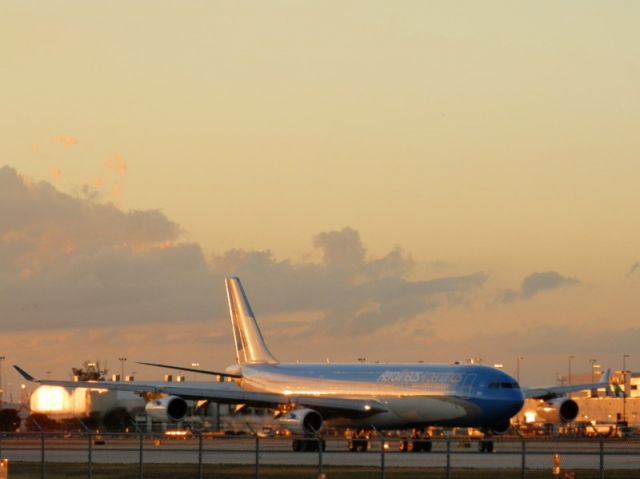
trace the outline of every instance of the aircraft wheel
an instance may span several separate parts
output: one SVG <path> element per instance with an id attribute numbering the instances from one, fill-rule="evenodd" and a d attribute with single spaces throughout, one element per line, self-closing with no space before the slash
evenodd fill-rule
<path id="1" fill-rule="evenodd" d="M 349 441 L 348 447 L 349 451 L 354 452 L 366 452 L 368 449 L 368 440 L 366 439 L 353 439 Z"/>
<path id="2" fill-rule="evenodd" d="M 432 449 L 432 444 L 431 440 L 425 439 L 420 439 L 422 440 L 418 440 L 414 441 L 414 451 L 417 452 L 430 452 Z"/>
<path id="3" fill-rule="evenodd" d="M 487 440 L 481 440 L 479 443 L 479 452 L 482 453 L 492 453 L 494 449 L 494 445 L 493 441 Z"/>

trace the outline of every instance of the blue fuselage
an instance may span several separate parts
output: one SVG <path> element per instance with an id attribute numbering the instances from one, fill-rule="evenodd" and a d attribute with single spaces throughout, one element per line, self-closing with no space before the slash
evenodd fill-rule
<path id="1" fill-rule="evenodd" d="M 382 429 L 416 427 L 423 427 L 431 425 L 490 428 L 497 425 L 503 425 L 522 408 L 524 400 L 523 393 L 514 379 L 501 370 L 481 365 L 417 364 L 380 364 L 359 363 L 355 364 L 308 364 L 242 365 L 242 387 L 250 390 L 276 393 L 293 396 L 305 396 L 371 399 L 375 400 L 387 410 L 364 418 L 342 417 L 338 415 L 327 419 L 330 424 L 360 427 L 371 426 Z"/>

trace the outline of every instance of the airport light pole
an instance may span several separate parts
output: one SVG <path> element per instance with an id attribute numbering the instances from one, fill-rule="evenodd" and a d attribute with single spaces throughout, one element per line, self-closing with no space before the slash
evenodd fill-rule
<path id="1" fill-rule="evenodd" d="M 524 359 L 523 357 L 519 356 L 517 357 L 516 378 L 517 382 L 520 383 L 520 361 Z"/>
<path id="2" fill-rule="evenodd" d="M 623 368 L 622 375 L 624 389 L 623 390 L 623 414 L 622 418 L 625 423 L 626 423 L 626 408 L 627 386 L 627 379 L 626 360 L 629 356 L 629 354 L 623 354 Z"/>
<path id="3" fill-rule="evenodd" d="M 2 367 L 3 363 L 6 358 L 5 356 L 0 356 L 0 407 L 4 402 L 4 397 L 3 376 L 2 371 L 3 373 Z"/>
<path id="4" fill-rule="evenodd" d="M 590 359 L 591 365 L 591 382 L 595 384 L 596 369 L 600 369 L 601 368 L 600 364 L 597 364 L 596 359 Z M 590 393 L 591 397 L 597 397 L 599 396 L 598 389 L 592 389 Z M 598 372 L 601 377 L 602 372 L 598 371 Z"/>
<path id="5" fill-rule="evenodd" d="M 592 358 L 593 359 L 589 359 L 589 361 L 591 365 L 591 383 L 594 383 L 595 381 L 594 371 L 597 360 Z"/>
<path id="6" fill-rule="evenodd" d="M 127 360 L 127 358 L 125 357 L 119 357 L 118 359 L 121 363 L 121 376 L 120 380 L 123 381 L 124 381 L 124 371 L 125 363 Z"/>
<path id="7" fill-rule="evenodd" d="M 572 383 L 572 360 L 574 359 L 574 355 L 569 355 L 568 358 L 568 376 L 567 380 L 569 387 Z M 572 395 L 570 391 L 569 394 L 570 399 Z"/>

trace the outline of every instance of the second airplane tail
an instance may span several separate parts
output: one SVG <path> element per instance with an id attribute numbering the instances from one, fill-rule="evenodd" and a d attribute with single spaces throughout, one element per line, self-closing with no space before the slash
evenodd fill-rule
<path id="1" fill-rule="evenodd" d="M 230 277 L 225 279 L 227 293 L 235 343 L 237 360 L 238 364 L 276 364 L 279 362 L 269 351 L 265 343 L 258 325 L 239 278 L 235 277 Z"/>

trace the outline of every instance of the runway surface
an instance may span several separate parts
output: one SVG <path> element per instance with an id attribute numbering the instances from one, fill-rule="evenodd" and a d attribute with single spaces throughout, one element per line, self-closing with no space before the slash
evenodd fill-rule
<path id="1" fill-rule="evenodd" d="M 345 440 L 328 440 L 326 450 L 321 455 L 317 452 L 294 453 L 291 449 L 291 441 L 283 439 L 259 439 L 259 464 L 314 466 L 321 460 L 324 465 L 347 466 L 379 466 L 383 460 L 379 440 L 371 441 L 371 448 L 363 453 L 347 452 Z M 137 437 L 125 438 L 105 438 L 105 444 L 92 444 L 90 450 L 88 439 L 78 439 L 46 438 L 45 443 L 44 461 L 49 462 L 87 463 L 90 455 L 92 463 L 138 463 L 140 459 L 140 443 Z M 554 454 L 558 453 L 563 468 L 580 469 L 598 469 L 600 462 L 600 444 L 598 440 L 553 441 L 527 440 L 525 461 L 527 469 L 551 469 Z M 456 468 L 520 468 L 522 464 L 522 440 L 495 440 L 495 453 L 477 453 L 477 441 L 463 442 L 451 440 L 451 467 Z M 256 460 L 256 442 L 254 438 L 243 437 L 239 438 L 204 438 L 202 442 L 202 462 L 208 464 L 254 464 Z M 198 463 L 200 454 L 198 439 L 164 439 L 159 442 L 146 438 L 143 442 L 142 455 L 144 463 Z M 389 449 L 384 452 L 385 467 L 446 467 L 446 441 L 433 440 L 433 452 L 425 453 L 399 453 L 397 442 L 391 442 Z M 619 469 L 640 469 L 640 441 L 606 440 L 604 444 L 604 470 Z M 0 456 L 12 461 L 37 462 L 42 461 L 41 440 L 34 438 L 24 439 L 3 439 L 0 443 Z"/>

